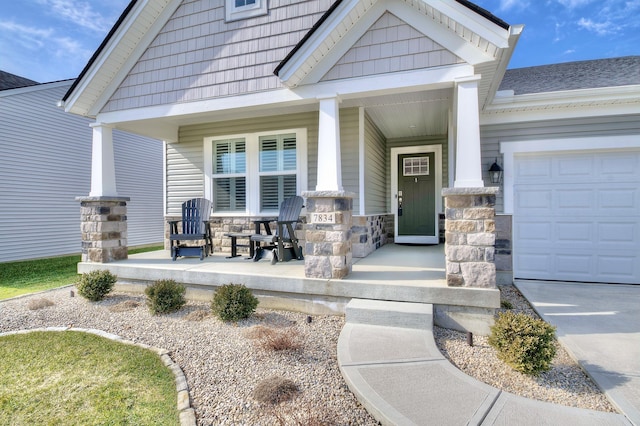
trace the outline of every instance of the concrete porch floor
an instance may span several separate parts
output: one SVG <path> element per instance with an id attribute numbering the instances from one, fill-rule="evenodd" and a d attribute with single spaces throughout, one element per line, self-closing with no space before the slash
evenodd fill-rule
<path id="1" fill-rule="evenodd" d="M 447 287 L 445 279 L 444 245 L 423 246 L 388 244 L 364 258 L 354 260 L 352 273 L 344 279 L 321 279 L 305 277 L 303 261 L 280 262 L 272 266 L 267 259 L 256 262 L 243 257 L 228 259 L 224 253 L 217 253 L 201 261 L 197 257 L 180 258 L 175 262 L 171 260 L 169 252 L 164 250 L 132 255 L 126 260 L 103 264 L 82 262 L 78 264 L 78 272 L 82 273 L 97 269 L 108 269 L 118 276 L 118 288 L 125 291 L 143 292 L 144 285 L 160 279 L 173 279 L 187 286 L 187 297 L 193 299 L 210 300 L 215 287 L 230 283 L 244 284 L 260 298 L 261 306 L 268 308 L 297 310 L 313 314 L 343 314 L 347 303 L 353 298 L 436 304 L 436 323 L 438 323 L 438 312 L 456 313 L 462 309 L 462 317 L 488 314 L 500 304 L 499 290 L 494 289 Z M 477 329 L 468 331 L 482 332 Z"/>

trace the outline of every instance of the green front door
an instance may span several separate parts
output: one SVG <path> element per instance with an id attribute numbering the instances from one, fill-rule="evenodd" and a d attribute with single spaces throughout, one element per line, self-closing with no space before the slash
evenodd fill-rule
<path id="1" fill-rule="evenodd" d="M 436 227 L 436 212 L 435 176 L 436 172 L 435 153 L 428 153 L 404 154 L 398 155 L 398 209 L 397 213 L 398 229 L 397 242 L 411 242 L 420 243 L 437 242 Z"/>

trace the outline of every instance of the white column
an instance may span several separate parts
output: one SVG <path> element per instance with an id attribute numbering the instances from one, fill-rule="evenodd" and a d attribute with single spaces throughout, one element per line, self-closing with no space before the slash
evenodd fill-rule
<path id="1" fill-rule="evenodd" d="M 93 130 L 92 157 L 91 176 L 91 190 L 89 195 L 93 197 L 112 196 L 117 196 L 114 159 L 112 127 L 102 123 L 94 123 L 90 124 Z"/>
<path id="2" fill-rule="evenodd" d="M 339 105 L 340 101 L 338 96 L 319 99 L 319 120 L 318 143 L 317 180 L 316 191 L 343 191 L 341 171 L 340 132 L 339 115 Z"/>
<path id="3" fill-rule="evenodd" d="M 480 75 L 467 78 L 456 80 L 455 89 L 456 150 L 456 163 L 454 187 L 483 187 L 480 140 L 479 118 L 478 83 Z"/>

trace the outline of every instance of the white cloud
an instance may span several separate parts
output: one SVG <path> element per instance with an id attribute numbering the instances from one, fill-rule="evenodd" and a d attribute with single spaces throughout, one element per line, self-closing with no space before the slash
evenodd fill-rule
<path id="1" fill-rule="evenodd" d="M 586 18 L 581 18 L 578 22 L 578 26 L 582 28 L 595 33 L 600 36 L 603 36 L 616 33 L 620 29 L 610 21 L 602 22 L 594 22 L 593 20 Z"/>
<path id="2" fill-rule="evenodd" d="M 501 11 L 505 11 L 516 8 L 521 9 L 523 9 L 529 6 L 529 2 L 528 1 L 518 0 L 500 0 L 500 5 L 498 10 Z"/>
<path id="3" fill-rule="evenodd" d="M 50 12 L 61 19 L 71 22 L 80 26 L 99 33 L 106 33 L 110 29 L 112 22 L 101 14 L 93 10 L 90 4 L 84 1 L 70 0 L 37 0 L 39 4 L 49 8 Z"/>
<path id="4" fill-rule="evenodd" d="M 10 21 L 0 21 L 0 31 L 7 32 L 11 35 L 6 39 L 11 39 L 22 45 L 24 47 L 31 50 L 35 50 L 44 47 L 48 40 L 53 35 L 53 30 L 51 29 L 38 28 L 26 26 Z"/>
<path id="5" fill-rule="evenodd" d="M 595 0 L 558 0 L 558 2 L 564 6 L 569 9 L 573 9 L 584 6 L 594 1 Z"/>

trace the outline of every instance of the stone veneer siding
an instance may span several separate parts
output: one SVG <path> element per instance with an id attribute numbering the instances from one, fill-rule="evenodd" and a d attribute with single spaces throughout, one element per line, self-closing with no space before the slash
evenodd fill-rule
<path id="1" fill-rule="evenodd" d="M 352 251 L 353 257 L 359 258 L 363 258 L 388 243 L 393 242 L 394 216 L 390 214 L 383 214 L 381 215 L 353 216 L 353 224 L 351 230 L 351 235 Z"/>
<path id="2" fill-rule="evenodd" d="M 305 227 L 305 276 L 315 278 L 329 278 L 340 279 L 345 277 L 351 272 L 353 262 L 351 238 L 353 199 L 354 194 L 342 191 L 310 191 L 302 194 L 306 198 L 307 220 Z M 335 217 L 335 223 L 313 223 L 313 214 L 332 213 Z"/>
<path id="3" fill-rule="evenodd" d="M 445 188 L 442 192 L 445 199 L 445 237 L 446 273 L 447 285 L 452 286 L 496 288 L 495 246 L 496 238 L 495 207 L 496 194 L 499 188 L 489 187 L 487 188 Z"/>
<path id="4" fill-rule="evenodd" d="M 130 199 L 126 197 L 77 197 L 76 200 L 81 202 L 81 210 L 82 262 L 106 263 L 116 260 L 128 259 L 127 234 L 127 203 Z"/>

